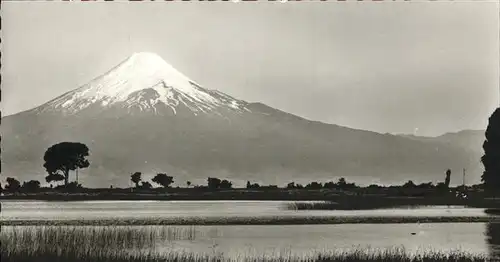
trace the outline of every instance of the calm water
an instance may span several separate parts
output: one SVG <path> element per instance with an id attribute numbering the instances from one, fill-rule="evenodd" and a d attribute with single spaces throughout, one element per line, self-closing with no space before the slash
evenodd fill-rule
<path id="1" fill-rule="evenodd" d="M 320 251 L 327 251 L 352 248 L 357 246 L 363 248 L 380 248 L 403 247 L 411 253 L 426 250 L 436 250 L 445 251 L 457 249 L 470 252 L 500 257 L 500 224 L 470 223 L 433 223 L 431 224 L 358 224 L 354 225 L 344 224 L 340 225 L 242 226 L 169 226 L 182 233 L 159 237 L 155 243 L 158 250 L 185 251 L 208 254 L 220 252 L 227 256 L 235 258 L 245 255 L 277 255 L 281 253 L 293 255 L 305 255 Z M 2 201 L 1 220 L 28 219 L 84 219 L 107 218 L 150 218 L 199 216 L 203 217 L 210 216 L 327 216 L 487 216 L 483 209 L 456 207 L 425 207 L 413 209 L 387 209 L 363 211 L 301 211 L 285 210 L 288 202 L 272 201 L 174 201 L 170 202 L 154 201 L 91 201 L 69 202 L 17 201 Z M 137 226 L 146 231 L 159 231 L 166 227 L 156 226 Z"/>
<path id="2" fill-rule="evenodd" d="M 482 208 L 472 208 L 439 206 L 435 207 L 405 208 L 382 209 L 376 210 L 354 210 L 350 211 L 336 210 L 287 210 L 286 205 L 292 202 L 280 201 L 85 201 L 65 202 L 25 201 L 2 201 L 1 219 L 5 220 L 28 219 L 94 219 L 117 218 L 132 218 L 136 219 L 147 218 L 192 217 L 227 217 L 290 216 L 415 216 L 488 216 Z"/>
<path id="3" fill-rule="evenodd" d="M 234 259 L 252 256 L 278 256 L 282 254 L 289 256 L 302 256 L 313 255 L 318 252 L 341 251 L 357 248 L 370 249 L 378 249 L 402 247 L 409 253 L 419 253 L 425 251 L 450 251 L 459 250 L 477 254 L 485 254 L 500 259 L 500 224 L 470 223 L 433 223 L 429 224 L 352 224 L 336 225 L 244 226 L 132 226 L 142 233 L 154 232 L 156 236 L 153 244 L 149 243 L 147 248 L 159 253 L 184 252 L 200 254 L 220 254 Z M 126 253 L 144 249 L 143 245 L 132 248 L 127 248 Z M 10 226 L 4 226 L 0 234 L 9 234 Z M 127 226 L 120 226 L 123 230 L 127 230 Z M 38 227 L 21 227 L 25 229 Z"/>

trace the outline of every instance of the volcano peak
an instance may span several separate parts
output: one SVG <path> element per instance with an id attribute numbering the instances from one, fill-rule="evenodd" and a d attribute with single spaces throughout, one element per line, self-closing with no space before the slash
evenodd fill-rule
<path id="1" fill-rule="evenodd" d="M 224 107 L 234 110 L 242 109 L 243 102 L 226 95 L 221 96 L 220 92 L 210 91 L 202 87 L 177 70 L 158 55 L 150 52 L 138 52 L 131 55 L 124 61 L 105 74 L 98 77 L 87 84 L 49 102 L 43 109 L 60 110 L 73 114 L 92 106 L 102 108 L 113 106 L 121 106 L 128 110 L 132 108 L 149 109 L 153 112 L 157 112 L 156 104 L 161 103 L 170 108 L 175 114 L 177 106 L 183 105 L 194 113 L 212 111 L 220 107 Z M 146 98 L 143 94 L 149 94 Z"/>

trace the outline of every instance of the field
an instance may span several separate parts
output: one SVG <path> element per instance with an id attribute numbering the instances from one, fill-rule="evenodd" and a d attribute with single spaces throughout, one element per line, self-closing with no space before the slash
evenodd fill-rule
<path id="1" fill-rule="evenodd" d="M 1 248 L 0 246 L 1 262 L 53 262 L 123 262 L 127 261 L 138 262 L 183 261 L 193 262 L 214 261 L 230 261 L 235 259 L 226 257 L 222 253 L 214 252 L 207 254 L 198 254 L 186 252 L 157 250 L 156 239 L 170 240 L 181 239 L 191 239 L 195 237 L 195 230 L 191 228 L 180 230 L 169 227 L 164 227 L 160 230 L 148 230 L 127 226 L 123 227 L 115 226 L 94 227 L 80 226 L 75 227 L 69 226 L 45 226 L 41 227 L 12 227 L 4 228 L 0 234 Z M 347 251 L 326 250 L 310 256 L 299 257 L 283 254 L 273 257 L 264 255 L 260 257 L 243 254 L 238 260 L 251 262 L 262 261 L 276 262 L 287 261 L 295 262 L 304 261 L 361 261 L 401 261 L 405 262 L 444 261 L 489 261 L 486 256 L 471 254 L 457 250 L 450 253 L 436 252 L 429 252 L 413 255 L 400 248 L 396 247 L 391 249 L 364 250 L 357 248 Z"/>

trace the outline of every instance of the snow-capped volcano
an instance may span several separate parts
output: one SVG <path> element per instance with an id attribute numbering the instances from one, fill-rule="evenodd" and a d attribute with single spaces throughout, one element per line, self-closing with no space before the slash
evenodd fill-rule
<path id="1" fill-rule="evenodd" d="M 92 106 L 105 107 L 123 107 L 129 109 L 150 110 L 157 113 L 160 105 L 164 108 L 168 106 L 175 115 L 179 106 L 185 106 L 194 114 L 211 111 L 221 107 L 233 110 L 248 110 L 245 102 L 233 98 L 218 91 L 205 89 L 173 67 L 156 54 L 147 52 L 141 52 L 134 54 L 107 73 L 96 78 L 87 84 L 75 90 L 69 92 L 49 102 L 40 110 L 62 110 L 68 114 L 74 114 Z"/>
<path id="2" fill-rule="evenodd" d="M 50 146 L 63 141 L 74 141 L 86 144 L 90 150 L 90 167 L 80 171 L 80 182 L 89 187 L 129 186 L 130 174 L 139 171 L 150 178 L 158 172 L 166 172 L 174 176 L 177 185 L 184 185 L 187 180 L 203 186 L 208 176 L 230 179 L 234 184 L 245 185 L 246 181 L 282 185 L 293 181 L 303 183 L 335 180 L 342 176 L 353 182 L 370 181 L 374 178 L 381 183 L 404 183 L 410 179 L 416 183 L 441 181 L 445 169 L 460 170 L 465 167 L 472 174 L 481 174 L 478 163 L 482 152 L 480 139 L 471 140 L 468 136 L 458 136 L 451 142 L 438 139 L 423 139 L 386 135 L 307 120 L 260 103 L 248 103 L 216 91 L 205 89 L 181 73 L 155 54 L 136 53 L 106 73 L 83 86 L 60 96 L 36 108 L 2 118 L 2 180 L 9 176 L 16 177 L 24 181 L 33 179 L 44 181 L 43 155 Z M 452 176 L 452 183 L 462 182 L 460 177 Z M 478 175 L 467 181 L 480 180 Z"/>

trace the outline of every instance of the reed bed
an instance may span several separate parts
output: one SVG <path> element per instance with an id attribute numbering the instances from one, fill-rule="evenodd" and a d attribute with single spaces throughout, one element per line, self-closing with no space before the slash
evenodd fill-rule
<path id="1" fill-rule="evenodd" d="M 326 251 L 310 255 L 299 257 L 288 254 L 281 254 L 277 256 L 262 256 L 244 255 L 238 258 L 230 258 L 218 253 L 208 254 L 199 254 L 176 251 L 159 251 L 156 244 L 158 239 L 194 239 L 196 235 L 196 228 L 192 227 L 178 229 L 170 227 L 152 228 L 124 227 L 120 226 L 98 227 L 81 226 L 77 227 L 53 226 L 31 227 L 20 227 L 13 226 L 1 228 L 0 236 L 0 253 L 2 262 L 126 262 L 154 262 L 177 261 L 196 262 L 241 261 L 256 262 L 260 261 L 267 262 L 317 262 L 335 261 L 346 262 L 356 261 L 363 262 L 374 261 L 433 262 L 448 261 L 473 262 L 482 261 L 493 261 L 482 255 L 477 255 L 459 251 L 447 252 L 427 252 L 423 254 L 411 255 L 402 248 L 366 250 L 361 248 L 345 251 Z"/>

